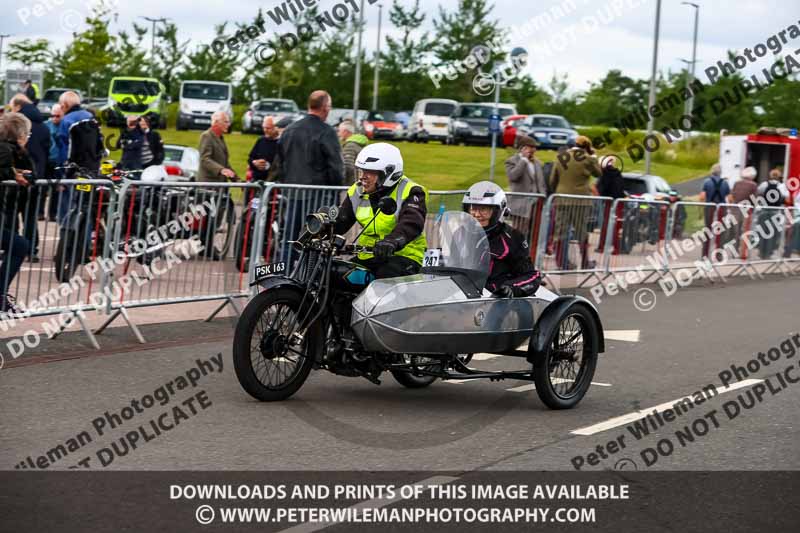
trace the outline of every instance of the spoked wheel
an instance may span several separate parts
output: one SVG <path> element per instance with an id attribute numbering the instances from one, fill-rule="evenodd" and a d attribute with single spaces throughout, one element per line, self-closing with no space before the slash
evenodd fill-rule
<path id="1" fill-rule="evenodd" d="M 278 401 L 286 399 L 297 391 L 307 378 L 323 340 L 320 327 L 315 325 L 304 331 L 297 331 L 298 316 L 302 295 L 292 289 L 274 289 L 259 293 L 248 305 L 238 321 L 234 337 L 233 352 L 234 367 L 238 380 L 245 391 L 260 401 Z"/>
<path id="2" fill-rule="evenodd" d="M 542 402 L 552 409 L 567 409 L 576 406 L 587 392 L 594 374 L 598 357 L 599 331 L 592 313 L 582 304 L 574 304 L 564 315 L 550 335 L 547 351 L 541 359 L 534 364 L 533 371 L 536 390 Z"/>
<path id="3" fill-rule="evenodd" d="M 394 370 L 390 370 L 393 377 L 402 385 L 408 388 L 423 388 L 432 384 L 438 378 L 434 376 L 416 373 L 412 371 Z M 400 361 L 409 365 L 414 364 L 419 368 L 427 371 L 436 372 L 441 368 L 441 363 L 434 359 L 421 356 L 403 354 Z"/>

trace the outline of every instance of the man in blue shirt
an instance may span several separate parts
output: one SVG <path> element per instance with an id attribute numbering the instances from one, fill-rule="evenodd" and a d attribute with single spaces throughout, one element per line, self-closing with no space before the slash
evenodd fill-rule
<path id="1" fill-rule="evenodd" d="M 717 163 L 712 166 L 710 175 L 705 179 L 700 196 L 700 202 L 704 202 L 714 204 L 723 204 L 728 202 L 731 190 L 727 180 L 721 177 L 721 166 Z M 706 227 L 710 227 L 715 219 L 720 222 L 725 215 L 725 207 L 718 207 L 718 205 L 705 207 L 705 223 Z M 703 243 L 703 257 L 708 257 L 711 241 L 707 239 Z M 718 235 L 716 241 L 716 246 L 720 245 L 720 240 Z"/>

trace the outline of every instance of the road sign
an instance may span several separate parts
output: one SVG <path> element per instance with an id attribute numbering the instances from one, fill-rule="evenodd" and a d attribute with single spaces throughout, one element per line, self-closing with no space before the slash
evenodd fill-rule
<path id="1" fill-rule="evenodd" d="M 491 133 L 499 133 L 500 129 L 501 116 L 493 114 L 489 119 L 489 129 Z"/>

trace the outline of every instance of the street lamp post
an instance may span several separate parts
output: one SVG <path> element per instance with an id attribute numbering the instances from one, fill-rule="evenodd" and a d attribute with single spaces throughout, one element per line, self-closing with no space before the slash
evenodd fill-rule
<path id="1" fill-rule="evenodd" d="M 377 111 L 378 107 L 379 75 L 380 65 L 381 32 L 382 18 L 382 4 L 378 4 L 379 9 L 378 26 L 377 41 L 374 78 L 373 89 L 373 100 L 372 109 Z"/>
<path id="2" fill-rule="evenodd" d="M 0 36 L 0 73 L 2 73 L 2 59 L 3 43 L 5 39 L 11 36 L 10 34 L 3 34 L 1 35 Z"/>
<path id="3" fill-rule="evenodd" d="M 154 18 L 143 16 L 139 17 L 142 18 L 152 23 L 151 40 L 151 68 L 155 69 L 155 50 L 154 46 L 155 40 L 155 28 L 157 22 L 161 22 L 165 23 L 170 19 L 164 18 Z"/>
<path id="4" fill-rule="evenodd" d="M 691 69 L 688 77 L 687 86 L 691 84 L 694 80 L 695 68 L 697 61 L 696 54 L 698 34 L 699 12 L 699 5 L 692 2 L 682 2 L 683 5 L 694 7 L 695 11 L 694 27 L 693 44 L 693 48 L 691 64 Z M 688 110 L 686 114 L 690 116 L 693 109 L 694 95 L 692 94 L 687 102 L 687 108 Z"/>
<path id="5" fill-rule="evenodd" d="M 364 18 L 364 0 L 361 0 L 360 4 L 358 36 L 357 43 L 357 50 L 356 63 L 353 108 L 353 120 L 354 128 L 358 131 L 358 112 L 360 93 L 361 64 L 362 38 Z"/>
<path id="6" fill-rule="evenodd" d="M 648 130 L 648 136 L 653 135 L 654 125 L 654 119 L 650 110 L 655 105 L 656 95 L 656 82 L 657 70 L 658 48 L 660 24 L 661 0 L 656 0 L 656 9 L 653 54 L 649 98 L 647 112 L 649 117 L 647 126 Z M 650 174 L 651 166 L 651 154 L 650 150 L 645 150 L 645 174 Z"/>
<path id="7" fill-rule="evenodd" d="M 691 84 L 693 80 L 693 76 L 691 72 L 693 69 L 694 61 L 687 60 L 679 57 L 679 60 L 687 65 L 686 69 L 687 73 L 686 88 L 687 91 L 691 92 Z M 693 104 L 693 96 L 689 100 L 688 98 L 685 108 L 685 116 L 692 116 Z"/>
<path id="8" fill-rule="evenodd" d="M 504 66 L 504 63 L 495 61 L 493 65 L 494 97 L 493 117 L 490 121 L 490 130 L 492 130 L 492 122 L 496 122 L 498 126 L 498 132 L 490 131 L 491 139 L 490 173 L 489 180 L 494 182 L 495 172 L 497 142 L 498 136 L 502 134 L 499 130 L 499 106 L 501 85 L 509 81 L 504 78 L 500 67 Z M 524 48 L 516 47 L 511 51 L 512 71 L 517 73 L 527 62 L 527 52 Z M 473 49 L 474 54 L 478 47 Z"/>

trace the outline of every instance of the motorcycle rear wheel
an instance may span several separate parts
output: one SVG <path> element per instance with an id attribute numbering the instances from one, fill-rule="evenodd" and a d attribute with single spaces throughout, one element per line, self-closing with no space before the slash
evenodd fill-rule
<path id="1" fill-rule="evenodd" d="M 294 289 L 278 288 L 262 292 L 252 299 L 244 310 L 236 326 L 233 345 L 233 359 L 236 376 L 244 390 L 253 397 L 261 401 L 281 401 L 291 396 L 303 385 L 311 370 L 315 359 L 321 352 L 324 339 L 319 322 L 304 332 L 303 339 L 299 346 L 290 345 L 289 339 L 298 318 L 302 295 Z"/>

